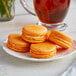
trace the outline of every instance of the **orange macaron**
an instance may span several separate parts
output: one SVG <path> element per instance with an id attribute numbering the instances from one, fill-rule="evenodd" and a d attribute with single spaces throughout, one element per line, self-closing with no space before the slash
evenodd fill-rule
<path id="1" fill-rule="evenodd" d="M 37 43 L 44 42 L 46 39 L 47 28 L 43 27 L 45 26 L 35 25 L 26 25 L 28 26 L 24 26 L 22 30 L 22 38 L 26 41 L 30 43 Z"/>
<path id="2" fill-rule="evenodd" d="M 50 41 L 64 48 L 70 48 L 71 47 L 73 42 L 73 38 L 66 34 L 60 31 L 56 30 L 52 30 L 50 36 L 49 37 L 49 41 Z"/>
<path id="3" fill-rule="evenodd" d="M 21 34 L 11 34 L 8 36 L 7 47 L 9 48 L 13 50 L 13 51 L 20 52 L 25 52 L 29 51 L 30 45 L 30 44 L 26 42 L 21 38 Z"/>
<path id="4" fill-rule="evenodd" d="M 30 51 L 31 56 L 35 58 L 50 58 L 56 55 L 56 45 L 48 42 L 42 42 L 44 43 L 35 44 L 31 44 Z"/>
<path id="5" fill-rule="evenodd" d="M 47 41 L 49 37 L 49 36 L 51 33 L 51 31 L 47 31 L 46 38 L 47 36 Z"/>

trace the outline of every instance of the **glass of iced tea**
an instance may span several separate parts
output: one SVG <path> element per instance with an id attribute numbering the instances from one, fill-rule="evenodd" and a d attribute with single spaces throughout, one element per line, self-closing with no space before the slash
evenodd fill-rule
<path id="1" fill-rule="evenodd" d="M 65 29 L 67 25 L 64 23 L 63 22 L 63 21 L 65 18 L 67 14 L 70 4 L 70 0 L 32 0 L 33 2 L 35 12 L 34 14 L 30 8 L 29 9 L 26 3 L 26 0 L 20 0 L 20 1 L 22 5 L 26 10 L 27 11 L 33 15 L 36 15 L 38 18 L 40 22 L 39 21 L 39 25 L 42 25 L 48 28 L 49 29 L 57 29 L 64 30 Z"/>

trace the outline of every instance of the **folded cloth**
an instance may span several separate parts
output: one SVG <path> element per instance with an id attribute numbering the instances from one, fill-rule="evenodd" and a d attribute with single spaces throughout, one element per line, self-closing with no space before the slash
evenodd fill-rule
<path id="1" fill-rule="evenodd" d="M 72 64 L 61 76 L 76 76 L 76 59 Z"/>

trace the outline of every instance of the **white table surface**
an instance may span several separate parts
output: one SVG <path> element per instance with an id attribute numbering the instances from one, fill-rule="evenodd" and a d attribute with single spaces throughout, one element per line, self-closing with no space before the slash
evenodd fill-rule
<path id="1" fill-rule="evenodd" d="M 24 10 L 23 12 L 18 12 L 21 10 L 18 10 L 19 8 L 16 11 L 16 15 L 17 15 L 19 16 L 15 16 L 15 17 L 12 21 L 6 22 L 0 22 L 0 76 L 58 76 L 64 72 L 74 60 L 76 58 L 76 54 L 74 54 L 71 56 L 64 59 L 59 60 L 51 62 L 45 62 L 41 63 L 33 62 L 26 61 L 16 58 L 5 53 L 3 49 L 2 50 L 3 41 L 7 39 L 7 36 L 11 33 L 19 33 L 21 32 L 21 28 L 25 25 L 31 24 L 35 24 L 38 21 L 36 17 L 33 16 L 28 14 L 24 15 L 21 14 L 24 14 Z M 68 33 L 70 35 L 76 40 L 76 9 L 75 4 L 76 1 L 74 0 L 75 2 L 72 2 L 72 4 L 68 14 L 65 20 L 65 21 L 68 25 L 69 26 L 64 32 Z M 20 8 L 22 10 L 23 10 L 21 6 Z"/>

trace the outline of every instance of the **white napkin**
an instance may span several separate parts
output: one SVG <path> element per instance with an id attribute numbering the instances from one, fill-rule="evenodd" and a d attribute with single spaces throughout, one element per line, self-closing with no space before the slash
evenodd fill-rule
<path id="1" fill-rule="evenodd" d="M 76 76 L 76 59 L 72 64 L 61 76 Z"/>

